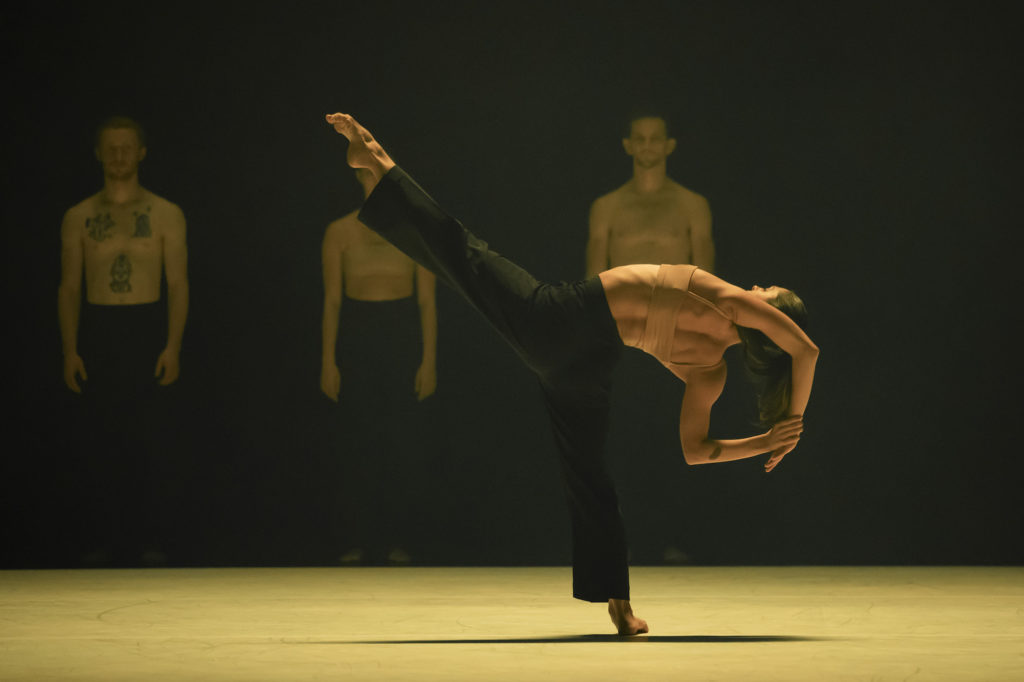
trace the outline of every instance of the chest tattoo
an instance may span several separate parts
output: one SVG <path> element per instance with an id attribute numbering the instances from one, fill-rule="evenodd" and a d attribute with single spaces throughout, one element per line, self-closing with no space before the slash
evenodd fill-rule
<path id="1" fill-rule="evenodd" d="M 130 280 L 132 272 L 132 265 L 130 260 L 127 255 L 122 253 L 116 257 L 112 265 L 110 273 L 112 278 L 110 284 L 111 290 L 115 293 L 127 293 L 132 291 Z"/>
<path id="2" fill-rule="evenodd" d="M 114 225 L 114 222 L 109 213 L 98 213 L 96 216 L 86 219 L 86 229 L 90 237 L 97 242 L 101 242 L 111 236 L 111 231 Z"/>
<path id="3" fill-rule="evenodd" d="M 132 238 L 147 238 L 152 236 L 149 211 L 151 207 L 147 206 L 142 212 L 133 212 L 135 219 L 135 231 Z"/>

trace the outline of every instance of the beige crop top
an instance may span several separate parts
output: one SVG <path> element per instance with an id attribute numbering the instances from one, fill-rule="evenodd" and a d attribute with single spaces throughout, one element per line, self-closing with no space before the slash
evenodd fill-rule
<path id="1" fill-rule="evenodd" d="M 718 306 L 690 290 L 690 284 L 697 265 L 660 265 L 652 291 L 644 330 L 635 346 L 652 355 L 667 367 L 712 367 L 722 362 L 722 353 L 729 344 L 720 340 L 718 334 L 707 334 L 710 329 L 732 324 L 731 320 Z M 672 357 L 677 345 L 677 328 L 684 317 L 692 317 L 695 321 L 709 314 L 721 317 L 710 324 L 703 322 L 695 323 L 693 329 L 682 329 L 687 336 L 682 354 L 692 361 L 673 362 Z"/>

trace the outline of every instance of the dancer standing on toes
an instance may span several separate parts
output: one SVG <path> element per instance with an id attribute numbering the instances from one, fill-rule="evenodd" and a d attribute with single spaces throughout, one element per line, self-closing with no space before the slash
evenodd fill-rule
<path id="1" fill-rule="evenodd" d="M 349 140 L 348 165 L 369 170 L 373 177 L 359 219 L 458 292 L 485 317 L 538 377 L 555 434 L 572 524 L 574 597 L 587 601 L 608 603 L 609 613 L 620 635 L 647 633 L 647 624 L 633 614 L 629 601 L 627 548 L 615 490 L 605 467 L 603 453 L 608 414 L 609 376 L 624 343 L 652 354 L 687 385 L 679 425 L 683 455 L 689 464 L 732 461 L 771 452 L 765 467 L 769 472 L 797 445 L 802 429 L 802 416 L 810 394 L 818 349 L 790 316 L 802 313 L 802 304 L 792 292 L 777 287 L 741 289 L 693 266 L 628 265 L 608 270 L 586 281 L 553 285 L 537 281 L 529 273 L 492 250 L 447 214 L 396 164 L 370 134 L 348 114 L 328 114 L 325 120 Z M 762 421 L 772 428 L 757 436 L 736 440 L 713 440 L 707 436 L 711 407 L 724 387 L 726 368 L 722 355 L 726 347 L 743 342 L 752 367 L 767 377 L 760 403 Z"/>

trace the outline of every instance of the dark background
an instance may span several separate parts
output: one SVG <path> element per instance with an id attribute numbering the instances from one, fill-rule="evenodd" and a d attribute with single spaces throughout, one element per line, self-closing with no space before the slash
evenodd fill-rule
<path id="1" fill-rule="evenodd" d="M 679 145 L 668 166 L 671 177 L 709 198 L 722 277 L 741 285 L 780 283 L 801 293 L 812 314 L 812 336 L 822 350 L 803 442 L 775 473 L 765 476 L 760 461 L 682 469 L 691 535 L 686 549 L 697 563 L 1019 563 L 1022 558 L 1018 421 L 1020 354 L 1011 332 L 1019 321 L 1017 94 L 1020 70 L 1009 6 L 981 3 L 580 3 L 336 2 L 260 8 L 252 3 L 185 5 L 82 3 L 2 10 L 5 61 L 4 248 L 6 395 L 2 489 L 3 567 L 67 566 L 68 519 L 75 517 L 75 482 L 59 474 L 75 451 L 74 397 L 63 387 L 55 301 L 61 216 L 68 207 L 100 189 L 102 177 L 91 150 L 94 126 L 114 112 L 137 117 L 150 133 L 141 183 L 182 207 L 188 220 L 192 301 L 173 413 L 189 500 L 176 511 L 188 538 L 171 562 L 187 565 L 330 563 L 336 551 L 323 545 L 324 462 L 344 455 L 327 425 L 334 414 L 319 391 L 320 248 L 323 226 L 358 205 L 359 191 L 343 165 L 345 143 L 323 123 L 324 112 L 354 113 L 447 210 L 542 279 L 581 277 L 589 203 L 627 180 L 631 168 L 619 145 L 626 112 L 637 102 L 659 102 L 671 115 Z M 568 524 L 539 391 L 511 352 L 450 291 L 439 289 L 439 392 L 428 407 L 435 430 L 430 447 L 432 512 L 418 519 L 434 563 L 561 563 L 568 560 Z M 751 434 L 748 392 L 736 372 L 712 428 L 726 435 Z M 671 533 L 672 517 L 628 529 L 639 546 Z M 671 496 L 672 482 L 652 481 L 651 496 Z"/>

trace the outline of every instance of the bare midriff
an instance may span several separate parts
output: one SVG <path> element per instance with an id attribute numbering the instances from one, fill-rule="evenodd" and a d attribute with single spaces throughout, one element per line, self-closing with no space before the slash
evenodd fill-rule
<path id="1" fill-rule="evenodd" d="M 725 349 L 739 341 L 736 327 L 714 302 L 691 290 L 689 275 L 700 277 L 700 271 L 692 266 L 633 265 L 614 268 L 599 275 L 605 290 L 610 309 L 624 344 L 644 350 L 666 365 L 707 366 L 720 362 Z"/>
<path id="2" fill-rule="evenodd" d="M 415 288 L 415 263 L 393 246 L 358 223 L 352 240 L 343 256 L 344 288 L 345 296 L 351 299 L 367 301 L 388 301 L 406 298 L 413 295 Z"/>
<path id="3" fill-rule="evenodd" d="M 648 314 L 651 298 L 659 266 L 645 264 L 621 266 L 599 273 L 611 313 L 616 322 L 620 337 L 625 345 L 636 346 L 644 331 Z"/>
<path id="4" fill-rule="evenodd" d="M 414 286 L 412 274 L 392 275 L 379 274 L 360 276 L 351 276 L 346 273 L 345 282 L 345 296 L 350 299 L 365 301 L 389 301 L 411 297 L 414 292 Z"/>

